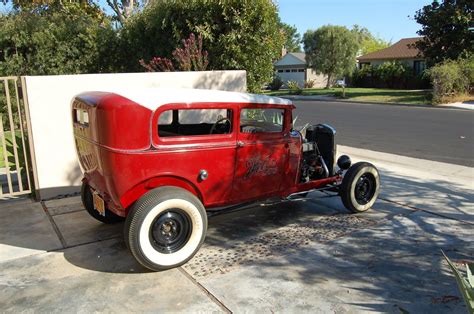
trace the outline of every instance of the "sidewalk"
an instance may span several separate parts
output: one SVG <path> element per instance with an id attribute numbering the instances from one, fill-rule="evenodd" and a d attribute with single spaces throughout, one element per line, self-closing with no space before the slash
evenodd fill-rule
<path id="1" fill-rule="evenodd" d="M 472 101 L 467 101 L 463 102 L 459 102 L 447 104 L 438 105 L 444 107 L 459 108 L 463 109 L 474 110 L 474 102 Z"/>
<path id="2" fill-rule="evenodd" d="M 82 208 L 79 197 L 48 201 L 41 204 L 27 201 L 0 203 L 0 311 L 5 312 L 31 311 L 56 312 L 261 312 L 396 312 L 465 313 L 466 309 L 458 291 L 456 284 L 440 253 L 442 248 L 452 260 L 474 260 L 474 168 L 464 167 L 340 146 L 338 154 L 349 153 L 353 160 L 367 160 L 378 166 L 381 172 L 382 192 L 379 200 L 370 211 L 357 215 L 348 214 L 338 198 L 328 198 L 324 193 L 312 192 L 308 198 L 211 217 L 205 244 L 193 259 L 181 268 L 155 273 L 142 269 L 131 257 L 122 240 L 122 225 L 105 226 L 90 218 Z"/>

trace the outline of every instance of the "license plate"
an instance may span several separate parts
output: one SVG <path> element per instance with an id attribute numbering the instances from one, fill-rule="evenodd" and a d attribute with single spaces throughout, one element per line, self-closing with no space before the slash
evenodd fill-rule
<path id="1" fill-rule="evenodd" d="M 97 210 L 98 211 L 100 215 L 105 216 L 105 206 L 104 201 L 100 196 L 99 194 L 95 193 L 93 195 L 93 201 L 95 210 Z"/>

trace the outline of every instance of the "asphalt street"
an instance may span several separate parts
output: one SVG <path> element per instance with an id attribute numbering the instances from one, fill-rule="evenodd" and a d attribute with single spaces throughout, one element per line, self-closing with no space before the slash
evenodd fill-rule
<path id="1" fill-rule="evenodd" d="M 298 118 L 295 124 L 297 127 L 309 123 L 313 124 L 325 123 L 335 127 L 337 131 L 336 140 L 338 144 L 405 156 L 474 167 L 474 111 L 459 109 L 452 109 L 390 105 L 363 104 L 343 102 L 303 101 L 294 101 L 297 108 L 293 116 Z"/>

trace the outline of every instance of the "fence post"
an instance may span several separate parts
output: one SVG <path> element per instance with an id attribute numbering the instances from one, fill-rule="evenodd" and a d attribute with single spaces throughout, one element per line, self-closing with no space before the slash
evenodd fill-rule
<path id="1" fill-rule="evenodd" d="M 13 191 L 12 182 L 9 167 L 8 155 L 5 136 L 3 122 L 3 118 L 0 114 L 0 139 L 2 143 L 3 155 L 5 164 L 5 168 L 7 180 L 8 188 L 8 192 L 10 192 L 6 194 L 11 194 Z"/>
<path id="2" fill-rule="evenodd" d="M 31 171 L 33 178 L 33 186 L 29 187 L 34 194 L 34 198 L 37 202 L 41 200 L 40 194 L 38 188 L 39 185 L 38 180 L 36 160 L 35 154 L 33 137 L 32 130 L 31 118 L 29 110 L 29 106 L 27 92 L 27 88 L 26 81 L 24 76 L 20 77 L 21 81 L 22 91 L 22 96 L 25 113 L 25 117 L 27 125 L 27 131 L 29 151 L 29 155 L 31 162 Z"/>

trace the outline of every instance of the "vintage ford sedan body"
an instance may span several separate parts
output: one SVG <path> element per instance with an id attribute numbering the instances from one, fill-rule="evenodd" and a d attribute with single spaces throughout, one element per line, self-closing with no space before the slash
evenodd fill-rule
<path id="1" fill-rule="evenodd" d="M 354 212 L 365 211 L 373 205 L 379 190 L 379 176 L 375 167 L 367 163 L 351 164 L 349 157 L 342 155 L 336 163 L 335 131 L 329 126 L 322 124 L 311 125 L 297 132 L 292 126 L 294 105 L 289 100 L 259 95 L 219 91 L 151 88 L 147 89 L 95 92 L 86 92 L 76 96 L 72 102 L 72 113 L 78 158 L 84 174 L 82 193 L 83 204 L 93 217 L 105 223 L 117 222 L 126 217 L 125 238 L 134 257 L 144 266 L 154 270 L 160 270 L 182 265 L 194 255 L 204 240 L 207 227 L 206 211 L 224 209 L 230 206 L 273 198 L 285 199 L 296 194 L 303 195 L 313 189 L 329 189 L 339 192 L 346 207 Z"/>

